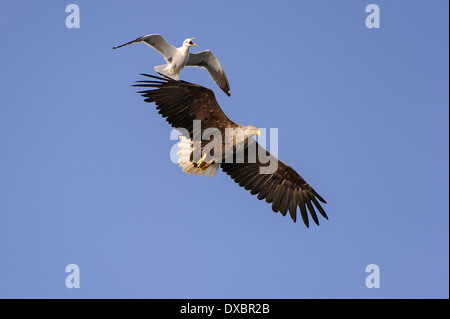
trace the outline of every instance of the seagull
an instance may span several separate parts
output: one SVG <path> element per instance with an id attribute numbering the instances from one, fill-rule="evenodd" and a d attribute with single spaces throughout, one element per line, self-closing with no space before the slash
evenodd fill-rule
<path id="1" fill-rule="evenodd" d="M 198 46 L 191 41 L 195 38 L 187 38 L 183 43 L 181 47 L 176 48 L 170 44 L 159 34 L 150 34 L 118 46 L 112 48 L 117 49 L 130 44 L 143 42 L 153 48 L 163 56 L 167 63 L 164 65 L 159 65 L 154 67 L 155 71 L 166 76 L 171 77 L 178 81 L 180 72 L 185 66 L 192 67 L 203 67 L 208 71 L 213 79 L 224 92 L 230 97 L 230 89 L 228 80 L 219 61 L 210 50 L 206 50 L 196 53 L 189 53 L 190 46 Z"/>

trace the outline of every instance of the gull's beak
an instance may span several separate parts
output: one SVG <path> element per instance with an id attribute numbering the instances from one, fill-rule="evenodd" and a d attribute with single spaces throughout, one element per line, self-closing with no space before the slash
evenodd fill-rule
<path id="1" fill-rule="evenodd" d="M 192 46 L 197 46 L 197 44 L 196 44 L 191 41 L 195 38 L 191 38 L 189 44 Z"/>
<path id="2" fill-rule="evenodd" d="M 256 129 L 255 133 L 258 137 L 261 136 L 261 133 L 259 129 Z"/>

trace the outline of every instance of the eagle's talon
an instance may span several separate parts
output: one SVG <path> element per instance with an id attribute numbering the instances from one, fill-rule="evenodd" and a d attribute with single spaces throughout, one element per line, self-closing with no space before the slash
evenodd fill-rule
<path id="1" fill-rule="evenodd" d="M 207 154 L 204 154 L 202 158 L 196 163 L 194 164 L 194 168 L 195 167 L 202 171 L 206 170 L 211 164 L 212 162 L 211 163 L 207 163 L 204 161 L 206 157 Z"/>

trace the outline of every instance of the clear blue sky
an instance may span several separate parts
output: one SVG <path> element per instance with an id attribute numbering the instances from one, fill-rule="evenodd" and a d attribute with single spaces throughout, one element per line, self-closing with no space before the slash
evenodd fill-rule
<path id="1" fill-rule="evenodd" d="M 448 1 L 208 1 L 173 1 L 170 8 L 165 1 L 39 1 L 1 0 L 0 5 L 0 151 L 0 298 L 449 298 L 449 66 Z M 307 227 L 272 212 L 268 204 L 255 198 L 220 171 L 214 179 L 188 176 L 170 161 L 169 152 L 174 143 L 169 139 L 170 127 L 156 112 L 153 104 L 146 104 L 131 86 L 141 73 L 154 73 L 153 66 L 165 62 L 157 52 L 141 43 L 114 51 L 110 48 L 149 33 L 159 33 L 177 47 L 186 37 L 194 37 L 199 46 L 192 51 L 211 49 L 222 62 L 231 86 L 231 98 L 224 95 L 204 70 L 190 67 L 181 73 L 182 79 L 212 88 L 222 108 L 234 122 L 265 128 L 279 128 L 279 158 L 293 167 L 327 200 L 328 221 L 321 219 L 321 225 Z M 365 8 L 370 2 L 380 5 L 381 29 L 367 29 Z M 81 12 L 80 29 L 66 29 L 66 4 L 77 3 Z M 80 289 L 68 289 L 65 285 L 67 264 L 80 266 Z M 368 289 L 365 285 L 367 264 L 377 264 L 380 269 L 380 288 Z"/>

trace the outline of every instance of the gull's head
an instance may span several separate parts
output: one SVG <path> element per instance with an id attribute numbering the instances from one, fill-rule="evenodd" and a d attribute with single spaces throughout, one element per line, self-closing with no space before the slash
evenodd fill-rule
<path id="1" fill-rule="evenodd" d="M 196 46 L 198 45 L 194 43 L 191 41 L 195 38 L 187 38 L 185 41 L 184 39 L 183 46 L 187 47 Z"/>

